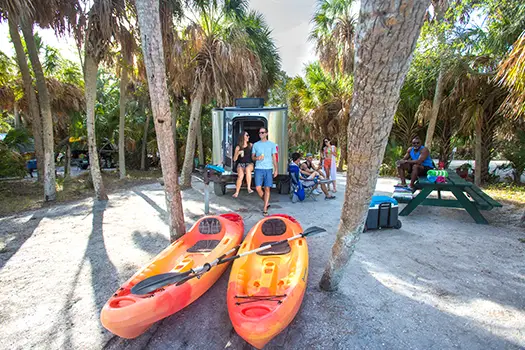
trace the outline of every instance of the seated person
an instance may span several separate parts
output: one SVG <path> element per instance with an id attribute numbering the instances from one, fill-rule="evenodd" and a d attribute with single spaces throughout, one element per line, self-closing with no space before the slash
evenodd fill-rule
<path id="1" fill-rule="evenodd" d="M 325 196 L 325 200 L 335 199 L 335 196 L 329 194 L 328 190 L 326 185 L 324 184 L 315 183 L 313 174 L 306 171 L 302 169 L 302 165 L 299 166 L 301 155 L 297 152 L 292 154 L 292 161 L 295 165 L 299 167 L 300 174 L 306 175 L 307 179 L 298 179 L 306 187 L 310 187 L 314 186 L 314 190 L 319 194 L 318 189 L 319 185 L 321 185 L 321 189 Z"/>
<path id="2" fill-rule="evenodd" d="M 399 186 L 407 187 L 405 176 L 405 169 L 411 174 L 410 188 L 414 189 L 414 184 L 419 176 L 426 176 L 428 171 L 435 168 L 431 158 L 429 149 L 423 146 L 419 137 L 415 137 L 412 141 L 412 147 L 409 148 L 403 159 L 396 162 L 396 164 L 401 182 Z"/>
<path id="3" fill-rule="evenodd" d="M 304 162 L 300 165 L 301 173 L 303 176 L 309 179 L 315 179 L 313 178 L 318 177 L 321 179 L 325 179 L 324 173 L 323 173 L 321 168 L 320 167 L 316 167 L 313 163 L 313 157 L 311 153 L 307 153 L 306 156 L 306 161 Z"/>

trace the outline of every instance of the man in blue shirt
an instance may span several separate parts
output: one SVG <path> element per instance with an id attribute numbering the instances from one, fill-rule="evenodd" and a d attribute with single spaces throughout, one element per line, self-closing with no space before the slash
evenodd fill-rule
<path id="1" fill-rule="evenodd" d="M 255 143 L 252 148 L 252 159 L 255 163 L 255 182 L 256 190 L 258 194 L 264 202 L 263 216 L 268 216 L 268 211 L 270 195 L 270 191 L 273 185 L 273 180 L 277 175 L 278 171 L 277 162 L 277 151 L 275 143 L 268 140 L 268 130 L 261 126 L 259 133 L 261 140 Z M 262 187 L 264 187 L 264 191 L 263 193 Z"/>
<path id="2" fill-rule="evenodd" d="M 430 151 L 422 145 L 422 143 L 418 136 L 412 140 L 412 147 L 409 148 L 403 159 L 396 162 L 396 164 L 401 182 L 398 186 L 406 187 L 405 170 L 411 173 L 411 177 L 410 188 L 413 189 L 415 181 L 417 180 L 419 176 L 426 176 L 428 171 L 435 168 L 432 160 L 430 156 Z"/>

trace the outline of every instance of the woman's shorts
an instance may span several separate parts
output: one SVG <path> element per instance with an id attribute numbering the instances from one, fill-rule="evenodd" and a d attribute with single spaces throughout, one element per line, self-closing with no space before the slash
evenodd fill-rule
<path id="1" fill-rule="evenodd" d="M 237 167 L 240 167 L 244 169 L 250 165 L 254 164 L 252 163 L 239 163 L 238 162 Z"/>

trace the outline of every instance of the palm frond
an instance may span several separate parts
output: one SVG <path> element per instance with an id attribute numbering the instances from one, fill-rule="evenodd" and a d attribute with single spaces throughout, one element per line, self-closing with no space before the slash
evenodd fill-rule
<path id="1" fill-rule="evenodd" d="M 525 30 L 513 45 L 513 48 L 506 59 L 500 64 L 496 78 L 499 82 L 499 84 L 508 89 L 510 93 L 504 103 L 502 104 L 501 111 L 511 117 L 525 116 Z"/>

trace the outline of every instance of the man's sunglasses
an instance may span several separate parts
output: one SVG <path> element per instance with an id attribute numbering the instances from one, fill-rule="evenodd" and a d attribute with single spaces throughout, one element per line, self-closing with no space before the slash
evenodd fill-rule
<path id="1" fill-rule="evenodd" d="M 412 142 L 412 145 L 418 145 L 421 143 L 419 142 Z"/>

